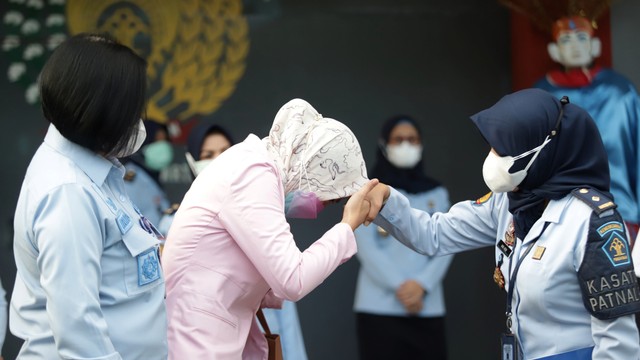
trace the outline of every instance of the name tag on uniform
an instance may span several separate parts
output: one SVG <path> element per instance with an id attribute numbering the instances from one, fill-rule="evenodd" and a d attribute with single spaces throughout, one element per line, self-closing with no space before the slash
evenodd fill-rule
<path id="1" fill-rule="evenodd" d="M 497 246 L 506 257 L 510 257 L 510 254 L 511 256 L 513 250 L 502 240 L 501 239 L 497 245 Z"/>
<path id="2" fill-rule="evenodd" d="M 158 254 L 155 247 L 137 256 L 138 270 L 138 285 L 141 286 L 148 284 L 160 278 L 160 268 Z"/>

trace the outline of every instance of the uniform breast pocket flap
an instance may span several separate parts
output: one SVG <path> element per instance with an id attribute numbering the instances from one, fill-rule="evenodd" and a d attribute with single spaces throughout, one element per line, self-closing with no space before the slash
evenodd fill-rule
<path id="1" fill-rule="evenodd" d="M 160 261 L 158 241 L 153 236 L 142 230 L 135 227 L 130 231 L 123 235 L 123 242 L 128 251 L 129 256 L 125 256 L 124 262 L 125 280 L 128 295 L 133 295 L 148 291 L 157 286 L 164 283 Z"/>

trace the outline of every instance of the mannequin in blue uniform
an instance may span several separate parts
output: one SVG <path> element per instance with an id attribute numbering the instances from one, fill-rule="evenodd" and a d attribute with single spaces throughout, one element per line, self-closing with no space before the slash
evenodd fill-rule
<path id="1" fill-rule="evenodd" d="M 548 46 L 548 51 L 551 58 L 563 67 L 549 71 L 545 77 L 534 85 L 551 93 L 559 98 L 564 95 L 568 96 L 572 103 L 581 107 L 589 113 L 598 127 L 608 155 L 611 178 L 611 191 L 620 213 L 625 221 L 634 240 L 640 221 L 640 155 L 638 148 L 640 141 L 640 99 L 634 85 L 622 75 L 611 69 L 603 68 L 594 64 L 594 60 L 600 55 L 601 44 L 599 39 L 595 36 L 591 21 L 579 16 L 559 18 L 553 25 L 552 33 L 553 41 Z"/>
<path id="2" fill-rule="evenodd" d="M 210 123 L 204 123 L 195 127 L 189 135 L 187 142 L 187 151 L 185 155 L 188 163 L 195 177 L 218 156 L 234 144 L 232 136 L 224 127 Z M 271 331 L 280 335 L 283 354 L 284 359 L 301 360 L 306 360 L 307 356 L 297 311 L 296 303 L 284 301 L 281 309 L 263 308 L 262 310 Z M 167 234 L 174 215 L 180 205 L 173 205 L 165 214 L 160 222 L 160 230 Z"/>
<path id="3" fill-rule="evenodd" d="M 144 124 L 147 132 L 147 137 L 140 150 L 136 153 L 122 161 L 126 169 L 125 178 L 125 187 L 132 201 L 149 220 L 154 225 L 158 224 L 164 211 L 170 206 L 170 202 L 160 182 L 160 172 L 165 168 L 170 165 L 173 159 L 173 148 L 170 142 L 167 126 L 154 120 L 145 120 Z"/>
<path id="4" fill-rule="evenodd" d="M 372 209 L 368 218 L 410 248 L 430 256 L 455 253 L 488 246 L 494 247 L 496 266 L 493 277 L 497 284 L 507 292 L 507 328 L 502 337 L 503 359 L 635 359 L 640 359 L 640 343 L 633 316 L 640 308 L 640 290 L 634 271 L 627 231 L 609 192 L 609 178 L 607 156 L 596 126 L 586 111 L 539 89 L 527 89 L 503 97 L 493 106 L 474 115 L 471 119 L 491 148 L 483 166 L 483 177 L 491 192 L 476 201 L 463 201 L 453 205 L 448 212 L 432 214 L 411 207 L 409 200 L 390 186 L 380 183 L 368 196 Z"/>
<path id="5" fill-rule="evenodd" d="M 355 234 L 358 245 L 357 257 L 360 263 L 354 306 L 359 347 L 360 359 L 446 359 L 447 347 L 445 332 L 445 309 L 443 281 L 453 257 L 452 255 L 437 257 L 423 256 L 395 241 L 383 228 L 372 226 L 356 228 Z M 390 118 L 383 124 L 375 164 L 370 176 L 392 186 L 408 198 L 413 207 L 430 213 L 447 211 L 450 206 L 448 192 L 441 184 L 424 173 L 422 158 L 423 147 L 421 135 L 417 122 L 408 116 L 401 115 Z"/>

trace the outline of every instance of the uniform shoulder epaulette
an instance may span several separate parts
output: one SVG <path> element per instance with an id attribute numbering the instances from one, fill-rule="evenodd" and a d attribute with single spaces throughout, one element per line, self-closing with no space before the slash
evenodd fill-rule
<path id="1" fill-rule="evenodd" d="M 611 209 L 615 209 L 617 206 L 610 198 L 599 191 L 595 189 L 583 187 L 572 190 L 572 194 L 592 208 L 597 215 L 599 215 L 606 211 Z"/>

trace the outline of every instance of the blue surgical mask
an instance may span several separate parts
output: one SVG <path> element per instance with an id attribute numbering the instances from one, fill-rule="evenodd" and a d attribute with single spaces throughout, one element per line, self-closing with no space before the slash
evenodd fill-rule
<path id="1" fill-rule="evenodd" d="M 152 170 L 159 171 L 165 168 L 170 165 L 173 159 L 173 148 L 169 142 L 165 140 L 156 141 L 146 146 L 142 149 L 145 161 L 145 165 Z"/>

